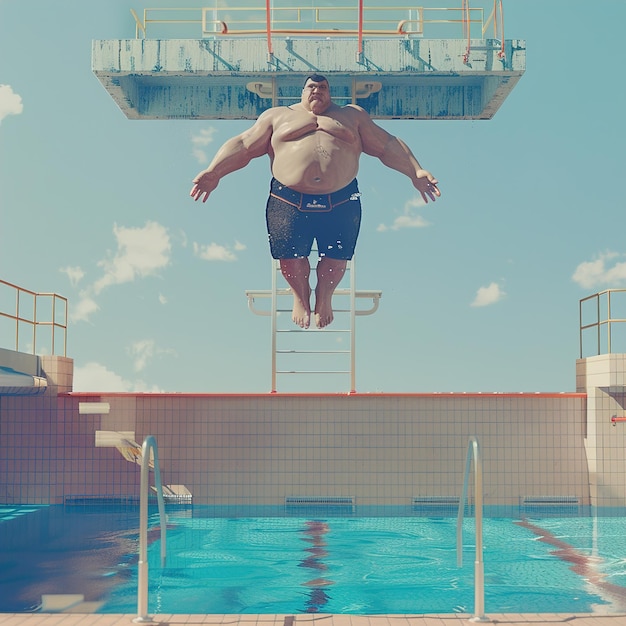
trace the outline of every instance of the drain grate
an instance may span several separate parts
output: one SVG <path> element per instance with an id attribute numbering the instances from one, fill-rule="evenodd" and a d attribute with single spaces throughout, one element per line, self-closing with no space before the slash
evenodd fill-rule
<path id="1" fill-rule="evenodd" d="M 460 498 L 457 496 L 414 496 L 412 499 L 412 508 L 413 512 L 421 514 L 447 516 L 457 514 Z"/>
<path id="2" fill-rule="evenodd" d="M 580 499 L 576 496 L 542 495 L 536 496 L 525 496 L 520 498 L 520 512 L 523 514 L 533 514 L 544 515 L 548 514 L 555 515 L 578 515 L 580 510 Z"/>
<path id="3" fill-rule="evenodd" d="M 355 506 L 355 496 L 285 496 L 285 505 L 287 509 L 299 509 L 303 508 L 324 509 L 348 509 L 354 512 Z"/>

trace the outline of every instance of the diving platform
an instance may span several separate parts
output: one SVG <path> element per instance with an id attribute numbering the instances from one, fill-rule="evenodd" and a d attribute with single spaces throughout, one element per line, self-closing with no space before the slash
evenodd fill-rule
<path id="1" fill-rule="evenodd" d="M 375 119 L 491 119 L 525 72 L 526 48 L 524 39 L 505 39 L 495 26 L 492 38 L 488 36 L 490 26 L 500 23 L 495 12 L 485 17 L 483 10 L 366 7 L 357 7 L 244 9 L 231 8 L 145 9 L 141 17 L 131 10 L 136 32 L 135 39 L 95 40 L 92 44 L 92 71 L 128 119 L 255 119 L 268 107 L 293 104 L 300 99 L 304 79 L 313 72 L 327 75 L 336 104 L 359 104 Z M 168 32 L 178 35 L 169 39 Z"/>

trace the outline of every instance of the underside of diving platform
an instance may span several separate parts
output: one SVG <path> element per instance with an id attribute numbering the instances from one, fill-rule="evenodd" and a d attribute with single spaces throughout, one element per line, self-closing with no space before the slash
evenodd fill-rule
<path id="1" fill-rule="evenodd" d="M 155 39 L 95 40 L 92 49 L 92 70 L 128 119 L 256 119 L 266 108 L 299 102 L 304 79 L 311 73 L 323 73 L 329 80 L 333 98 L 337 104 L 358 103 L 375 119 L 491 119 L 525 71 L 525 42 L 521 40 L 471 40 L 469 48 L 467 40 L 399 38 L 365 40 L 360 53 L 353 38 L 275 38 L 271 55 L 264 38 Z"/>

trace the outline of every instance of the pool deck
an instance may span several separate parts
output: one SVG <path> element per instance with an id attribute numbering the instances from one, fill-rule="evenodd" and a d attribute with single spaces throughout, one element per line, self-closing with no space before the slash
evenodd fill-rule
<path id="1" fill-rule="evenodd" d="M 318 626 L 458 626 L 471 623 L 471 616 L 465 615 L 436 614 L 428 615 L 387 615 L 365 616 L 325 614 L 269 615 L 230 615 L 164 614 L 153 616 L 154 624 L 169 625 L 204 624 L 254 626 L 293 626 L 297 623 Z M 122 626 L 134 623 L 135 614 L 43 613 L 0 613 L 0 626 L 55 626 L 59 624 L 66 626 Z M 626 615 L 569 614 L 543 614 L 525 613 L 523 614 L 492 614 L 488 616 L 490 623 L 517 626 L 553 626 L 560 623 L 569 626 L 626 626 Z"/>

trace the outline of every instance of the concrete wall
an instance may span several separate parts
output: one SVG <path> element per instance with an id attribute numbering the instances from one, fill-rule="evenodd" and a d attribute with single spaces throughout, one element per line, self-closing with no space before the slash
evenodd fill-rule
<path id="1" fill-rule="evenodd" d="M 588 398 L 586 449 L 588 460 L 591 503 L 597 506 L 626 506 L 626 354 L 606 354 L 578 360 L 576 365 L 577 389 L 586 389 Z"/>

